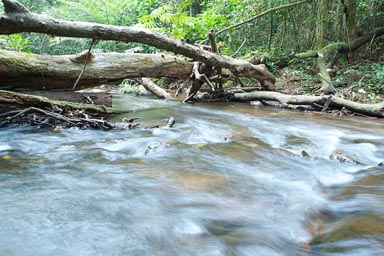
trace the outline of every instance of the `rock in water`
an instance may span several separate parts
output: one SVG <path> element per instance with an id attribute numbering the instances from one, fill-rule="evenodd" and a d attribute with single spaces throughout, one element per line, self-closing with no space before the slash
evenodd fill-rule
<path id="1" fill-rule="evenodd" d="M 174 126 L 175 122 L 175 120 L 173 116 L 170 116 L 169 121 L 168 119 L 167 127 L 172 128 Z"/>
<path id="2" fill-rule="evenodd" d="M 329 158 L 332 160 L 336 160 L 340 162 L 341 163 L 348 163 L 352 164 L 363 165 L 362 163 L 356 160 L 349 156 L 344 155 L 342 151 L 337 150 L 333 152 L 332 153 Z"/>

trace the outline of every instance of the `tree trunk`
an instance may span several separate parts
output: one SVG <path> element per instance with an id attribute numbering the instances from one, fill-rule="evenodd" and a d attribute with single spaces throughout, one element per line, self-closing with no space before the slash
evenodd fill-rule
<path id="1" fill-rule="evenodd" d="M 158 33 L 148 30 L 131 27 L 116 26 L 99 24 L 95 23 L 67 21 L 55 19 L 42 15 L 31 13 L 22 5 L 18 2 L 13 0 L 2 0 L 5 8 L 5 14 L 0 16 L 0 34 L 10 34 L 24 32 L 33 32 L 66 37 L 91 38 L 97 40 L 114 40 L 130 42 L 137 42 L 153 46 L 157 48 L 177 53 L 212 66 L 229 69 L 235 76 L 254 78 L 258 80 L 264 89 L 270 90 L 274 89 L 275 79 L 274 75 L 268 71 L 264 65 L 254 65 L 248 62 L 242 60 L 238 60 L 228 57 L 219 55 L 209 51 L 203 50 L 197 46 L 190 45 L 182 41 L 178 41 L 164 36 Z"/>
<path id="2" fill-rule="evenodd" d="M 54 106 L 60 108 L 81 109 L 97 113 L 112 113 L 115 111 L 111 108 L 107 108 L 104 106 L 99 106 L 91 104 L 83 104 L 64 101 L 55 100 L 51 99 L 41 96 L 24 94 L 15 92 L 0 90 L 0 108 L 13 109 L 21 109 L 31 107 L 46 109 L 46 108 L 50 109 Z"/>
<path id="3" fill-rule="evenodd" d="M 357 4 L 356 0 L 347 0 L 347 3 L 345 3 L 346 0 L 343 1 L 344 7 L 344 11 L 345 19 L 347 30 L 347 36 L 349 40 L 347 41 L 351 41 L 357 37 L 357 28 L 356 24 L 357 12 Z"/>
<path id="4" fill-rule="evenodd" d="M 32 54 L 0 50 L 0 87 L 5 87 L 31 89 L 71 89 L 83 68 L 86 52 L 78 55 L 65 55 L 57 56 Z M 86 68 L 77 86 L 78 89 L 99 85 L 111 81 L 120 80 L 125 78 L 148 77 L 168 77 L 182 79 L 188 78 L 192 71 L 193 63 L 189 62 L 184 58 L 162 54 L 108 53 L 102 53 L 98 54 L 91 54 L 88 58 Z"/>
<path id="5" fill-rule="evenodd" d="M 319 54 L 317 58 L 318 63 L 319 75 L 321 82 L 321 88 L 318 90 L 326 94 L 335 93 L 336 91 L 332 84 L 331 78 L 327 70 L 325 57 L 321 50 L 323 49 L 325 22 L 325 14 L 327 10 L 327 4 L 326 0 L 318 0 L 317 17 L 316 36 L 317 42 L 316 47 Z"/>
<path id="6" fill-rule="evenodd" d="M 356 38 L 358 34 L 358 29 L 356 20 L 357 16 L 357 4 L 356 0 L 348 0 L 348 2 L 345 15 L 346 15 L 346 20 L 347 34 L 348 42 L 350 42 Z M 357 55 L 353 52 L 351 52 L 351 58 L 353 62 L 357 59 Z"/>
<path id="7" fill-rule="evenodd" d="M 276 101 L 280 103 L 284 106 L 289 104 L 294 105 L 316 105 L 324 110 L 324 111 L 328 108 L 340 109 L 345 108 L 353 112 L 365 115 L 377 117 L 384 117 L 384 102 L 379 103 L 375 104 L 369 104 L 357 103 L 352 101 L 346 100 L 336 96 L 318 96 L 296 95 L 286 95 L 281 93 L 275 92 L 251 92 L 249 93 L 235 93 L 232 99 L 238 101 L 257 101 L 255 100 L 263 101 L 267 100 L 272 101 Z"/>

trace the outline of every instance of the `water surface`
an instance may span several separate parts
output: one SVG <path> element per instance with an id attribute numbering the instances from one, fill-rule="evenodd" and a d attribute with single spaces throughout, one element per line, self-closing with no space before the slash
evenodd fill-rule
<path id="1" fill-rule="evenodd" d="M 27 127 L 0 130 L 0 255 L 380 255 L 384 254 L 383 197 L 384 182 L 383 167 L 376 166 L 384 160 L 384 125 L 382 120 L 362 118 L 341 118 L 325 115 L 258 107 L 239 103 L 199 104 L 189 105 L 173 101 L 164 101 L 143 97 L 138 98 L 120 95 L 114 103 L 134 111 L 126 117 L 140 116 L 141 128 L 109 132 L 73 129 L 56 131 Z M 351 161 L 342 162 L 329 157 L 336 152 Z M 174 128 L 165 127 L 170 115 L 177 119 Z M 157 129 L 144 128 L 159 124 Z"/>

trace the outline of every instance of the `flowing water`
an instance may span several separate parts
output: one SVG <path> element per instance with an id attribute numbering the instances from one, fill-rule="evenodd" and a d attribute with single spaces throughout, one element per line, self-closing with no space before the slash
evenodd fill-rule
<path id="1" fill-rule="evenodd" d="M 384 255 L 384 167 L 378 166 L 384 159 L 384 123 L 380 120 L 361 118 L 343 118 L 233 103 L 192 105 L 143 97 L 139 98 L 120 95 L 114 103 L 135 111 L 127 117 L 140 116 L 141 128 L 109 132 L 73 129 L 56 131 L 27 127 L 0 130 L 0 255 L 222 255 Z M 173 128 L 165 127 L 170 115 L 177 121 Z M 160 128 L 144 129 L 159 124 Z"/>

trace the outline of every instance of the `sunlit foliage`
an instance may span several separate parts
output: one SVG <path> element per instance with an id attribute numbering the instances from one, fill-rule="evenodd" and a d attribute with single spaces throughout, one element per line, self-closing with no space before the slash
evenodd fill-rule
<path id="1" fill-rule="evenodd" d="M 271 8 L 296 1 L 290 0 L 272 0 L 268 1 L 256 0 L 173 0 L 169 1 L 161 0 L 74 0 L 70 1 L 56 0 L 21 0 L 29 9 L 36 12 L 45 13 L 58 18 L 127 26 L 139 26 L 156 31 L 177 39 L 183 38 L 189 43 L 201 42 L 205 40 L 208 31 L 212 29 L 218 31 L 230 25 L 246 20 Z M 384 24 L 384 2 L 380 0 L 314 0 L 291 8 L 279 10 L 236 28 L 227 31 L 217 36 L 222 51 L 227 54 L 234 53 L 245 40 L 245 42 L 239 52 L 240 56 L 253 51 L 266 52 L 276 55 L 289 55 L 293 53 L 315 48 L 318 39 L 315 31 L 318 27 L 318 12 L 321 11 L 323 19 L 321 24 L 324 35 L 323 44 L 330 42 L 351 40 L 347 26 L 345 8 L 355 3 L 357 7 L 354 23 L 360 34 Z M 83 51 L 89 44 L 89 40 L 75 39 L 61 39 L 45 36 L 25 35 L 24 38 L 29 38 L 32 51 L 40 53 L 65 53 Z M 96 47 L 106 51 L 123 51 L 138 45 L 115 42 L 101 42 Z M 149 47 L 143 46 L 143 52 L 154 51 Z"/>

